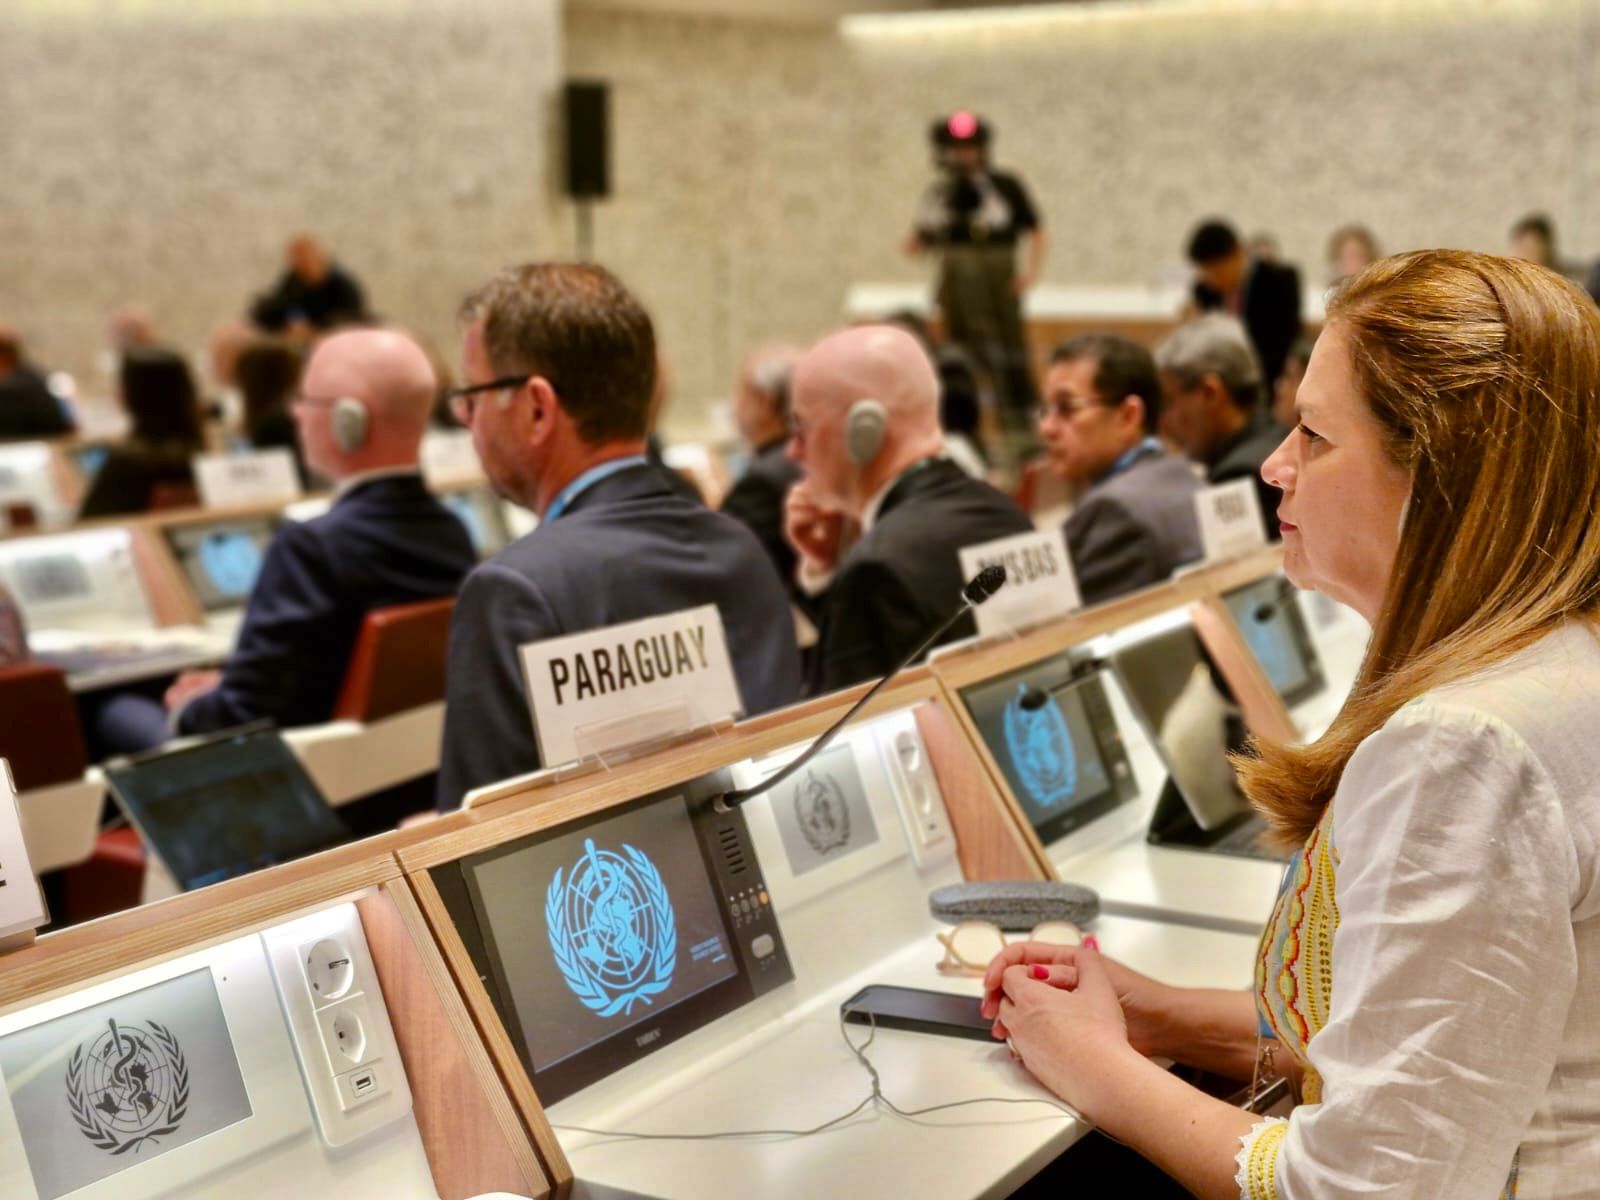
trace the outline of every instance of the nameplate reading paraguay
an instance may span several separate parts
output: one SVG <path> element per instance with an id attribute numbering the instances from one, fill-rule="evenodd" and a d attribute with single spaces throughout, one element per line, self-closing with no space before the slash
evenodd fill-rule
<path id="1" fill-rule="evenodd" d="M 693 609 L 520 646 L 535 731 L 544 763 L 551 766 L 667 734 L 678 733 L 739 715 L 743 709 L 719 612 L 713 604 Z"/>
<path id="2" fill-rule="evenodd" d="M 1257 490 L 1251 479 L 1241 479 L 1204 488 L 1195 494 L 1194 499 L 1206 562 L 1214 562 L 1243 556 L 1263 547 L 1266 543 Z"/>
<path id="3" fill-rule="evenodd" d="M 1065 614 L 1080 607 L 1081 600 L 1061 527 L 1050 530 L 1017 534 L 962 548 L 958 553 L 963 577 L 970 578 L 989 566 L 1002 566 L 1006 572 L 1006 584 L 974 612 L 980 638 L 1012 632 Z"/>

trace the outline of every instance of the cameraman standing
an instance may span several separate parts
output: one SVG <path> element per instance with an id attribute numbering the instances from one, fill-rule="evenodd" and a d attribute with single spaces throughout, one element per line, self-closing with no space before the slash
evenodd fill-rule
<path id="1" fill-rule="evenodd" d="M 991 373 L 1000 401 L 1002 424 L 1009 440 L 1027 437 L 1030 411 L 1037 400 L 1021 316 L 1021 298 L 1036 280 L 1048 244 L 1036 210 L 1019 177 L 993 169 L 987 160 L 991 132 L 983 121 L 964 109 L 934 123 L 931 134 L 939 177 L 928 187 L 905 249 L 913 255 L 936 249 L 941 257 L 937 294 L 949 339 L 968 348 Z M 1016 267 L 1016 247 L 1026 237 L 1026 267 L 1019 273 Z"/>

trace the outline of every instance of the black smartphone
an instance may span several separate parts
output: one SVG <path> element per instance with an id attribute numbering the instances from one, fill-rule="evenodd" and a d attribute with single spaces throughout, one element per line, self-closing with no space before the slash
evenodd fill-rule
<path id="1" fill-rule="evenodd" d="M 992 1022 L 979 1014 L 979 997 L 882 984 L 865 987 L 840 1005 L 843 1020 L 855 1023 L 989 1041 L 994 1040 L 991 1031 Z"/>

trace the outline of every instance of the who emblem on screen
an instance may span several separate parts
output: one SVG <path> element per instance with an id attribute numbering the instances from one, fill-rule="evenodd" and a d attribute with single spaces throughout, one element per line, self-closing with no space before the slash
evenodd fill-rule
<path id="1" fill-rule="evenodd" d="M 567 985 L 584 1005 L 602 1017 L 631 1013 L 636 1002 L 647 1004 L 670 986 L 676 963 L 677 940 L 673 907 L 662 877 L 647 855 L 624 843 L 621 854 L 596 848 L 593 839 L 585 839 L 584 853 L 569 874 L 558 868 L 547 891 L 546 918 L 548 935 L 555 961 Z"/>
<path id="2" fill-rule="evenodd" d="M 819 775 L 813 770 L 808 770 L 805 780 L 796 784 L 793 796 L 793 806 L 797 823 L 805 839 L 815 853 L 824 856 L 847 845 L 850 839 L 850 812 L 842 789 L 833 775 Z"/>
<path id="3" fill-rule="evenodd" d="M 138 1024 L 120 1023 L 112 1019 L 106 1031 L 75 1048 L 66 1067 L 66 1086 L 69 1108 L 78 1127 L 94 1146 L 114 1156 L 123 1155 L 159 1138 L 176 1133 L 187 1111 L 190 1091 L 188 1069 L 177 1039 L 165 1026 L 153 1021 Z"/>
<path id="4" fill-rule="evenodd" d="M 1004 733 L 1010 759 L 1031 800 L 1040 806 L 1053 806 L 1071 798 L 1077 785 L 1077 765 L 1073 743 L 1063 714 L 1054 697 L 1049 697 L 1032 709 L 1023 701 L 1030 688 L 1019 682 L 1016 695 L 1007 700 L 1003 715 Z"/>

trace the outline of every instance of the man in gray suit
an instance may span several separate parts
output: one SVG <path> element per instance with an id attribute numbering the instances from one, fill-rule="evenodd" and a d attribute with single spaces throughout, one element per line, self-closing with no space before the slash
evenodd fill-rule
<path id="1" fill-rule="evenodd" d="M 1081 493 L 1064 530 L 1083 602 L 1090 605 L 1167 579 L 1175 567 L 1203 556 L 1193 497 L 1203 485 L 1186 460 L 1166 452 L 1154 435 L 1160 412 L 1160 384 L 1150 352 L 1129 340 L 1111 335 L 1087 334 L 1067 340 L 1054 351 L 1039 410 L 1039 428 L 1050 468 Z"/>
<path id="2" fill-rule="evenodd" d="M 680 494 L 644 454 L 657 362 L 653 324 L 639 301 L 609 271 L 588 264 L 531 264 L 501 272 L 473 293 L 462 306 L 464 385 L 450 394 L 454 413 L 470 430 L 486 474 L 497 491 L 539 515 L 540 526 L 470 572 L 453 613 L 437 806 L 445 812 L 460 806 L 468 790 L 546 766 L 537 741 L 518 649 L 529 643 L 712 604 L 719 610 L 741 699 L 749 714 L 762 713 L 797 699 L 801 680 L 794 626 L 783 584 L 755 536 L 739 522 Z"/>

